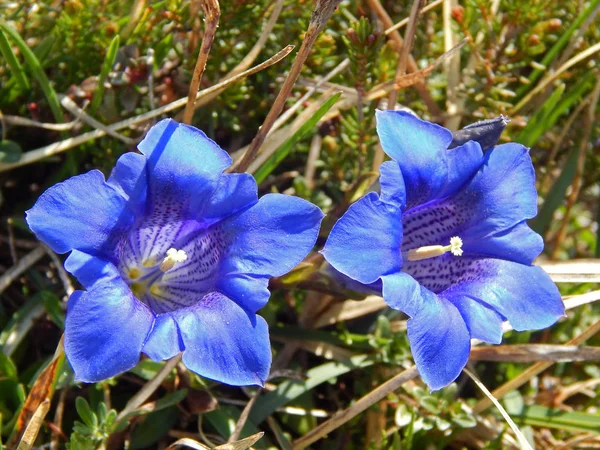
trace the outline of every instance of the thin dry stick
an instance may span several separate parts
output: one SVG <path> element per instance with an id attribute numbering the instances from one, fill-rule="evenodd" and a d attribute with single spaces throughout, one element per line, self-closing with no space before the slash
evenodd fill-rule
<path id="1" fill-rule="evenodd" d="M 304 175 L 306 184 L 310 189 L 313 189 L 315 185 L 314 178 L 316 170 L 316 163 L 319 157 L 321 149 L 322 141 L 321 135 L 317 132 L 313 137 L 311 141 L 309 152 L 306 164 L 305 169 Z"/>
<path id="2" fill-rule="evenodd" d="M 245 172 L 253 160 L 278 116 L 279 116 L 305 62 L 309 55 L 313 45 L 319 34 L 325 27 L 328 20 L 341 0 L 318 0 L 315 8 L 311 16 L 309 26 L 295 60 L 268 114 L 241 161 L 234 170 L 237 172 Z"/>
<path id="3" fill-rule="evenodd" d="M 0 294 L 16 279 L 46 254 L 45 249 L 40 245 L 19 260 L 19 262 L 7 270 L 0 278 Z"/>
<path id="4" fill-rule="evenodd" d="M 554 364 L 554 361 L 548 362 L 540 362 L 533 365 L 513 379 L 509 381 L 493 391 L 492 394 L 497 399 L 503 398 L 507 394 L 523 385 L 528 381 Z M 580 345 L 597 333 L 600 329 L 600 320 L 586 329 L 579 335 L 568 341 L 566 345 Z M 481 400 L 474 406 L 473 411 L 476 414 L 480 413 L 486 409 L 491 405 L 491 401 L 486 398 Z"/>
<path id="5" fill-rule="evenodd" d="M 386 28 L 386 34 L 389 34 L 390 38 L 396 43 L 398 50 L 401 49 L 404 43 L 400 35 L 394 27 L 394 23 L 385 9 L 381 4 L 379 0 L 366 0 L 372 10 L 373 9 L 376 14 Z M 432 116 L 441 116 L 443 113 L 429 92 L 424 82 L 422 80 L 413 85 L 423 100 Z M 414 58 L 410 57 L 408 61 L 408 70 L 411 72 L 415 72 L 419 70 L 418 66 Z"/>
<path id="6" fill-rule="evenodd" d="M 406 72 L 415 36 L 418 17 L 419 17 L 422 0 L 414 0 L 409 18 L 407 27 L 404 38 L 404 45 L 401 47 L 395 74 L 394 81 L 399 82 Z M 372 169 L 377 172 L 380 165 L 385 158 L 383 149 L 380 144 L 375 147 L 375 152 L 372 164 Z M 395 109 L 397 102 L 399 92 L 399 88 L 393 88 L 389 94 L 388 101 L 388 109 Z"/>
<path id="7" fill-rule="evenodd" d="M 410 54 L 413 46 L 420 9 L 422 4 L 422 0 L 414 0 L 409 18 L 409 22 L 405 32 L 404 40 L 404 44 L 401 49 L 394 78 L 395 82 L 399 82 L 402 76 L 406 74 Z M 397 101 L 399 89 L 393 89 L 390 93 L 388 100 L 388 109 L 395 109 Z M 451 50 L 449 48 L 445 50 Z"/>
<path id="8" fill-rule="evenodd" d="M 496 407 L 506 421 L 517 437 L 522 449 L 533 450 L 531 446 L 520 430 L 502 406 L 479 379 L 476 375 L 466 368 L 462 369 L 475 383 L 479 388 L 486 396 Z"/>
<path id="9" fill-rule="evenodd" d="M 194 106 L 204 71 L 219 22 L 220 16 L 220 8 L 217 0 L 203 0 L 202 4 L 203 6 L 205 18 L 205 31 L 195 67 L 192 79 L 190 84 L 188 98 L 185 110 L 183 116 L 183 122 L 187 124 L 191 123 L 195 109 Z"/>
<path id="10" fill-rule="evenodd" d="M 105 131 L 97 129 L 93 131 L 40 148 L 25 153 L 18 162 L 7 164 L 0 164 L 0 173 L 22 166 L 30 164 L 50 156 L 56 155 L 79 145 L 85 142 L 99 138 L 107 134 Z M 197 95 L 197 99 L 218 91 L 237 81 L 267 68 L 279 62 L 289 54 L 295 48 L 291 45 L 289 45 L 275 55 L 264 62 L 244 72 L 222 81 L 215 85 L 201 91 Z M 137 116 L 109 125 L 108 129 L 115 131 L 148 121 L 156 117 L 184 106 L 187 102 L 187 97 L 184 97 L 161 107 Z"/>
<path id="11" fill-rule="evenodd" d="M 600 81 L 598 81 L 592 93 L 592 96 L 584 125 L 584 129 L 580 144 L 578 157 L 571 191 L 567 201 L 566 207 L 561 225 L 555 240 L 555 245 L 551 255 L 551 259 L 556 259 L 560 251 L 561 245 L 566 236 L 571 211 L 575 204 L 579 195 L 583 181 L 583 175 L 588 146 L 595 117 L 595 112 L 600 96 Z"/>
<path id="12" fill-rule="evenodd" d="M 130 399 L 123 410 L 119 414 L 116 420 L 117 422 L 123 419 L 141 405 L 156 391 L 163 381 L 182 359 L 182 352 L 169 360 L 167 362 L 155 376 L 154 378 L 149 381 Z"/>
<path id="13" fill-rule="evenodd" d="M 516 105 L 508 114 L 510 116 L 514 116 L 519 111 L 537 94 L 542 91 L 571 67 L 584 60 L 595 53 L 600 51 L 600 43 L 595 44 L 572 58 L 564 64 L 555 72 L 545 78 Z"/>
<path id="14" fill-rule="evenodd" d="M 76 103 L 67 96 L 63 96 L 61 99 L 61 105 L 68 111 L 80 120 L 86 123 L 96 129 L 101 129 L 108 135 L 122 141 L 123 142 L 128 145 L 135 145 L 138 141 L 137 139 L 133 139 L 122 135 L 111 129 L 89 115 L 82 109 L 78 107 Z"/>
<path id="15" fill-rule="evenodd" d="M 259 55 L 260 51 L 262 51 L 270 33 L 273 29 L 281 12 L 283 5 L 283 0 L 279 0 L 275 6 L 258 39 L 252 48 L 244 58 L 230 71 L 224 76 L 224 79 L 230 78 L 248 69 Z M 208 103 L 221 94 L 226 88 L 223 88 L 201 98 L 197 98 L 194 109 L 197 109 Z"/>
<path id="16" fill-rule="evenodd" d="M 461 118 L 460 110 L 462 106 L 458 99 L 457 88 L 460 82 L 460 57 L 456 56 L 447 60 L 445 64 L 445 70 L 447 74 L 446 99 L 446 113 L 448 117 L 445 123 L 445 127 L 453 131 L 457 130 L 460 124 Z M 452 28 L 452 11 L 458 4 L 458 0 L 445 0 L 443 7 L 444 46 L 446 52 L 454 46 L 458 39 Z"/>
<path id="17" fill-rule="evenodd" d="M 63 266 L 62 262 L 58 256 L 54 251 L 44 244 L 42 244 L 47 254 L 48 254 L 55 266 L 64 289 L 68 297 L 74 292 L 74 288 L 68 275 L 66 271 Z"/>
<path id="18" fill-rule="evenodd" d="M 405 19 L 386 29 L 384 33 L 387 35 L 401 28 L 409 23 L 410 18 L 405 18 Z M 433 9 L 447 0 L 436 0 L 424 7 L 419 11 L 419 14 L 423 14 Z"/>
<path id="19" fill-rule="evenodd" d="M 237 422 L 234 430 L 231 435 L 227 441 L 227 443 L 231 443 L 238 440 L 245 424 L 246 424 L 248 418 L 253 407 L 260 395 L 263 389 L 259 388 L 248 402 L 242 411 L 239 418 Z"/>
<path id="20" fill-rule="evenodd" d="M 358 415 L 372 405 L 378 402 L 384 398 L 389 394 L 397 390 L 405 382 L 418 376 L 417 367 L 412 367 L 398 374 L 389 380 L 358 400 L 358 401 L 348 408 L 335 414 L 331 418 L 315 428 L 305 435 L 293 442 L 293 450 L 300 450 L 305 448 L 314 442 L 320 439 L 327 434 Z"/>

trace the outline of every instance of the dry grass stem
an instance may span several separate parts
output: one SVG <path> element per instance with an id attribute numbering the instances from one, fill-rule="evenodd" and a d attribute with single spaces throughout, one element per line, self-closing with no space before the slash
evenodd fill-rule
<path id="1" fill-rule="evenodd" d="M 372 391 L 362 397 L 349 407 L 335 414 L 328 420 L 324 422 L 300 438 L 293 442 L 293 450 L 301 450 L 320 439 L 329 433 L 350 420 L 371 406 L 384 398 L 389 394 L 397 390 L 405 382 L 418 376 L 417 367 L 412 367 L 401 372 Z"/>
<path id="2" fill-rule="evenodd" d="M 576 167 L 570 193 L 567 199 L 567 203 L 561 225 L 555 239 L 554 248 L 551 254 L 551 259 L 556 259 L 560 251 L 561 245 L 567 234 L 567 230 L 572 210 L 578 198 L 583 182 L 583 174 L 588 148 L 593 126 L 595 122 L 595 111 L 600 99 L 600 79 L 596 84 L 589 104 L 588 113 L 585 117 L 584 121 Z"/>
<path id="3" fill-rule="evenodd" d="M 164 380 L 177 365 L 181 361 L 182 353 L 180 353 L 166 362 L 166 363 L 157 374 L 142 387 L 128 402 L 124 408 L 117 417 L 116 421 L 123 420 L 128 415 L 144 403 L 158 388 Z"/>
<path id="4" fill-rule="evenodd" d="M 202 0 L 202 4 L 205 18 L 205 32 L 202 41 L 189 89 L 187 102 L 183 116 L 183 122 L 190 125 L 191 123 L 195 109 L 194 106 L 203 75 L 219 22 L 220 16 L 220 7 L 217 0 Z"/>
<path id="5" fill-rule="evenodd" d="M 232 171 L 239 172 L 245 172 L 255 158 L 258 152 L 275 121 L 280 114 L 306 60 L 310 54 L 311 49 L 319 34 L 325 26 L 327 21 L 341 0 L 319 0 L 312 14 L 308 29 L 304 37 L 303 41 L 290 70 L 284 82 L 263 123 L 240 162 L 236 166 Z"/>
<path id="6" fill-rule="evenodd" d="M 24 153 L 20 160 L 14 163 L 0 164 L 0 173 L 22 166 L 34 163 L 47 157 L 62 153 L 85 142 L 96 139 L 106 135 L 105 131 L 97 129 L 72 138 L 61 141 Z M 232 77 L 224 80 L 215 85 L 201 91 L 197 94 L 196 98 L 200 98 L 218 91 L 244 78 L 267 68 L 279 62 L 283 59 L 293 50 L 293 46 L 287 46 L 275 55 L 264 62 L 250 69 Z M 123 120 L 110 125 L 107 128 L 114 131 L 140 124 L 172 111 L 180 108 L 187 103 L 188 98 L 184 97 L 161 107 L 134 117 Z"/>

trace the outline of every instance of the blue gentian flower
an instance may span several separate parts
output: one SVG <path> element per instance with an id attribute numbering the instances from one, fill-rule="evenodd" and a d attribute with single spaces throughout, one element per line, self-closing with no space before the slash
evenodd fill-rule
<path id="1" fill-rule="evenodd" d="M 128 153 L 121 157 L 108 180 L 97 170 L 71 178 L 48 189 L 27 214 L 27 222 L 38 238 L 59 253 L 71 252 L 64 266 L 87 290 L 74 292 L 69 299 L 65 328 L 65 352 L 78 380 L 94 383 L 135 367 L 142 352 L 157 361 L 168 359 L 182 351 L 185 366 L 202 376 L 233 385 L 262 385 L 269 374 L 271 356 L 267 323 L 256 313 L 269 299 L 268 282 L 270 277 L 283 275 L 300 262 L 312 248 L 316 240 L 323 212 L 303 199 L 271 193 L 258 199 L 256 182 L 250 174 L 226 174 L 222 172 L 232 163 L 230 157 L 201 131 L 171 120 L 164 120 L 152 127 L 138 147 L 142 154 Z"/>
<path id="2" fill-rule="evenodd" d="M 377 113 L 377 129 L 383 149 L 394 160 L 383 163 L 380 169 L 381 194 L 370 193 L 355 203 L 335 225 L 323 251 L 325 258 L 340 272 L 363 284 L 369 284 L 381 279 L 383 297 L 389 306 L 409 315 L 408 334 L 414 359 L 424 381 L 433 390 L 440 389 L 456 379 L 468 361 L 471 337 L 496 344 L 502 340 L 501 323 L 507 319 L 517 331 L 547 328 L 565 313 L 559 292 L 545 271 L 531 264 L 544 248 L 542 238 L 528 227 L 526 221 L 537 214 L 534 170 L 527 148 L 513 143 L 496 146 L 484 154 L 478 142 L 470 141 L 448 150 L 453 138 L 451 132 L 442 127 L 419 119 L 405 112 L 386 111 Z"/>

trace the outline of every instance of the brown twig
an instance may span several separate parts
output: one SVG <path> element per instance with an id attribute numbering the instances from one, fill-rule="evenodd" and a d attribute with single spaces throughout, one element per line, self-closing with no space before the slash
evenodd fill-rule
<path id="1" fill-rule="evenodd" d="M 237 172 L 245 172 L 250 165 L 264 141 L 275 121 L 280 114 L 306 60 L 310 54 L 311 49 L 319 34 L 325 27 L 328 20 L 341 0 L 318 0 L 315 8 L 311 16 L 309 26 L 302 43 L 290 70 L 271 108 L 258 132 L 252 141 L 247 151 L 240 162 L 234 170 Z"/>
<path id="2" fill-rule="evenodd" d="M 293 442 L 293 450 L 300 450 L 305 448 L 367 409 L 367 408 L 383 399 L 389 394 L 397 390 L 405 382 L 418 376 L 417 367 L 412 367 L 401 372 L 361 398 L 348 408 L 335 414 L 328 420 L 324 422 L 300 438 Z"/>
<path id="3" fill-rule="evenodd" d="M 263 389 L 259 388 L 247 403 L 242 411 L 233 431 L 231 435 L 227 441 L 227 443 L 231 443 L 238 440 L 243 429 L 247 421 L 251 411 L 253 407 L 260 395 Z"/>
<path id="4" fill-rule="evenodd" d="M 402 76 L 406 74 L 411 51 L 413 46 L 416 30 L 417 22 L 423 1 L 421 0 L 413 0 L 413 3 L 409 19 L 408 25 L 405 31 L 404 42 L 400 51 L 400 55 L 398 61 L 394 79 L 398 83 Z M 399 89 L 393 89 L 390 93 L 388 100 L 388 109 L 394 109 L 397 102 Z"/>
<path id="5" fill-rule="evenodd" d="M 393 29 L 389 33 L 390 38 L 396 43 L 396 45 L 399 52 L 404 44 L 403 40 L 400 35 L 394 27 L 394 23 L 385 9 L 381 4 L 379 0 L 367 0 L 367 2 L 371 8 L 382 22 L 386 29 Z M 443 114 L 441 110 L 429 92 L 424 82 L 421 80 L 414 85 L 415 89 L 416 89 L 426 105 L 431 115 L 438 117 Z M 409 57 L 408 64 L 408 70 L 411 72 L 419 71 L 418 66 L 414 58 Z M 393 106 L 389 106 L 391 109 Z"/>
<path id="6" fill-rule="evenodd" d="M 554 361 L 545 362 L 539 362 L 531 366 L 516 377 L 512 379 L 493 391 L 492 395 L 497 399 L 503 398 L 508 393 L 518 388 L 534 377 L 554 364 Z M 600 331 L 600 320 L 589 327 L 576 337 L 568 341 L 566 345 L 580 345 Z M 481 412 L 488 408 L 492 403 L 489 399 L 486 398 L 481 400 L 474 406 L 473 411 L 476 414 Z"/>
<path id="7" fill-rule="evenodd" d="M 128 402 L 123 410 L 119 414 L 116 419 L 117 422 L 122 420 L 141 405 L 156 391 L 163 381 L 177 365 L 181 361 L 182 353 L 180 353 L 166 362 L 166 363 L 155 376 L 142 387 Z"/>
<path id="8" fill-rule="evenodd" d="M 192 78 L 189 89 L 188 99 L 183 116 L 183 122 L 187 124 L 191 123 L 195 109 L 194 105 L 211 48 L 219 22 L 220 16 L 220 9 L 218 0 L 203 0 L 202 5 L 204 10 L 205 22 L 205 31 Z"/>

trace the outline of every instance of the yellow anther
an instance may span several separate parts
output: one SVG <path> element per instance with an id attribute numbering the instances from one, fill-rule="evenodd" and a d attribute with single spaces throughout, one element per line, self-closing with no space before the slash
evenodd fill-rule
<path id="1" fill-rule="evenodd" d="M 141 276 L 141 272 L 139 269 L 135 268 L 133 269 L 131 269 L 128 273 L 129 278 L 133 280 L 138 278 Z"/>
<path id="2" fill-rule="evenodd" d="M 463 243 L 462 238 L 455 236 L 450 239 L 450 245 L 444 246 L 439 245 L 425 246 L 410 250 L 403 253 L 404 258 L 410 261 L 417 261 L 437 257 L 449 252 L 456 256 L 461 256 L 463 253 L 462 247 Z"/>
<path id="3" fill-rule="evenodd" d="M 166 272 L 170 270 L 174 267 L 176 263 L 184 262 L 187 258 L 186 252 L 182 250 L 178 250 L 174 248 L 172 248 L 167 251 L 167 256 L 164 258 L 159 267 L 162 272 Z"/>

